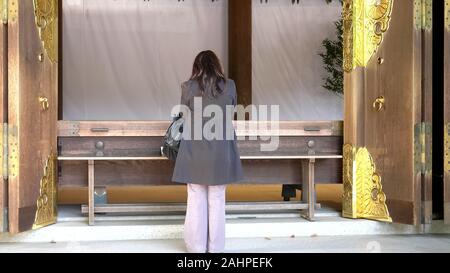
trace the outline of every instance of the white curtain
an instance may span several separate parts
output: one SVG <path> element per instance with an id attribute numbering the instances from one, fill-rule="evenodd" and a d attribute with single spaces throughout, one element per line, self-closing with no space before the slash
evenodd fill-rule
<path id="1" fill-rule="evenodd" d="M 183 2 L 164 0 L 63 0 L 63 118 L 67 120 L 168 120 L 173 106 L 179 103 L 181 91 L 180 84 L 190 76 L 193 61 L 197 53 L 206 49 L 214 50 L 222 60 L 226 70 L 228 58 L 227 1 L 188 0 Z"/>
<path id="2" fill-rule="evenodd" d="M 193 60 L 200 50 L 213 49 L 222 60 L 226 71 L 228 70 L 228 1 L 192 0 L 179 1 L 173 0 L 63 0 L 63 119 L 68 120 L 169 120 L 172 107 L 180 101 L 180 83 L 190 76 Z M 335 29 L 333 22 L 339 19 L 341 7 L 337 0 L 328 6 L 324 0 L 301 0 L 299 5 L 292 5 L 292 0 L 269 0 L 269 4 L 253 0 L 253 104 L 280 104 L 281 120 L 339 120 L 343 118 L 343 99 L 322 88 L 323 80 L 326 76 L 321 59 L 317 54 L 322 50 L 321 41 L 328 37 L 335 38 Z"/>
<path id="3" fill-rule="evenodd" d="M 291 0 L 271 0 L 267 2 L 258 0 L 253 0 L 253 40 L 252 103 L 258 105 L 280 105 L 280 120 L 343 120 L 343 98 L 332 93 L 323 88 L 323 78 L 327 76 L 326 72 L 323 68 L 322 58 L 317 54 L 323 50 L 321 44 L 324 39 L 329 38 L 336 39 L 334 22 L 340 19 L 341 9 L 340 3 L 336 0 L 330 4 L 326 4 L 325 0 L 301 0 L 299 4 L 293 5 Z"/>

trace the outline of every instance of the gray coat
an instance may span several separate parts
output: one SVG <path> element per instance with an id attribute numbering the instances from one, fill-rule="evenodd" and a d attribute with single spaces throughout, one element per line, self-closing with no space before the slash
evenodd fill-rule
<path id="1" fill-rule="evenodd" d="M 226 106 L 236 106 L 237 100 L 236 86 L 233 80 L 228 79 L 224 92 L 215 98 L 206 95 L 202 96 L 199 86 L 198 81 L 188 81 L 182 84 L 182 89 L 181 104 L 188 106 L 194 117 L 194 97 L 201 97 L 202 101 L 203 109 L 209 105 L 218 105 L 224 113 L 222 122 L 224 134 L 222 139 L 218 140 L 216 139 L 208 140 L 203 137 L 201 140 L 196 140 L 192 137 L 182 139 L 176 161 L 172 181 L 180 183 L 190 183 L 208 185 L 221 185 L 235 183 L 239 182 L 243 180 L 243 174 L 241 162 L 236 142 L 236 137 L 232 123 L 232 118 L 226 118 Z M 184 126 L 186 130 L 193 128 L 193 117 L 190 122 L 185 122 Z M 213 117 L 204 117 L 202 120 L 202 128 Z M 225 138 L 227 132 L 226 128 L 229 128 L 227 133 L 232 135 L 231 140 Z M 223 88 L 223 82 L 220 87 Z M 186 127 L 191 125 L 191 128 Z"/>

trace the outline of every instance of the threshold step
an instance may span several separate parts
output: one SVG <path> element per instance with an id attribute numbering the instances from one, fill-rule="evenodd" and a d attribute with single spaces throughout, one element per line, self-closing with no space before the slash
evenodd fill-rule
<path id="1" fill-rule="evenodd" d="M 172 212 L 186 212 L 186 203 L 153 203 L 151 204 L 109 204 L 95 205 L 94 209 L 94 213 L 137 213 Z M 308 209 L 308 204 L 301 202 L 230 202 L 226 204 L 226 212 L 241 211 L 246 211 L 291 210 L 304 210 Z M 87 214 L 89 207 L 86 205 L 82 205 L 81 210 L 83 214 Z M 316 203 L 316 209 L 320 209 L 321 205 Z"/>

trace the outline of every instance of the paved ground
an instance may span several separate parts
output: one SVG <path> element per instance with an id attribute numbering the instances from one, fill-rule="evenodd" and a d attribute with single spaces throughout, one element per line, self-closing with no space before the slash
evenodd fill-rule
<path id="1" fill-rule="evenodd" d="M 446 252 L 450 253 L 450 235 L 390 235 L 386 236 L 352 236 L 318 237 L 276 238 L 227 239 L 227 248 L 226 252 L 287 252 L 329 252 L 333 253 L 340 252 L 350 253 L 367 252 Z M 176 252 L 184 252 L 183 240 L 152 240 L 150 241 L 126 241 L 104 242 L 62 243 L 0 243 L 0 252 L 103 252 L 141 252 L 150 253 L 161 252 L 165 253 Z"/>

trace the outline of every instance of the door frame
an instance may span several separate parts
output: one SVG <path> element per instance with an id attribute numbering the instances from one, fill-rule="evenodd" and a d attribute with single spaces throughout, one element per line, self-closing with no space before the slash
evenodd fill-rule
<path id="1" fill-rule="evenodd" d="M 443 73 L 444 81 L 444 127 L 444 148 L 445 146 L 444 155 L 444 177 L 443 190 L 444 220 L 445 224 L 450 225 L 450 0 L 445 0 L 444 17 L 443 46 L 444 48 L 444 69 Z"/>
<path id="2" fill-rule="evenodd" d="M 8 230 L 7 225 L 8 227 L 7 199 L 8 201 L 7 194 L 8 194 L 7 187 L 7 175 L 3 172 L 8 168 L 4 168 L 5 157 L 4 146 L 4 126 L 7 121 L 7 110 L 8 108 L 7 103 L 8 69 L 7 67 L 8 57 L 7 26 L 7 17 L 4 11 L 4 1 L 0 1 L 1 20 L 0 25 L 0 108 L 0 168 L 1 172 L 0 187 L 0 233 Z"/>
<path id="3" fill-rule="evenodd" d="M 345 105 L 344 124 L 344 131 L 345 143 L 349 143 L 353 145 L 349 151 L 351 153 L 346 157 L 351 161 L 355 161 L 352 156 L 356 156 L 357 150 L 352 150 L 354 149 L 364 148 L 364 115 L 365 103 L 364 92 L 360 92 L 364 89 L 364 67 L 353 67 L 352 63 L 352 73 L 345 73 L 345 90 L 344 101 Z M 360 196 L 357 196 L 355 191 L 351 188 L 346 187 L 345 181 L 351 177 L 345 175 L 345 173 L 353 175 L 354 168 L 352 164 L 352 170 L 347 169 L 350 166 L 345 164 L 346 162 L 344 157 L 344 187 L 345 191 L 344 196 L 348 196 L 350 199 L 350 205 L 354 205 L 357 198 L 364 198 Z M 415 184 L 414 192 L 416 207 L 421 208 L 421 193 L 423 181 L 424 180 L 420 179 Z M 350 21 L 350 25 L 345 28 L 344 35 L 344 42 L 349 42 L 345 38 L 349 39 L 353 39 L 353 21 Z M 354 2 L 351 0 L 344 0 L 344 28 L 345 26 L 346 4 Z M 355 214 L 351 214 L 350 217 L 355 218 L 360 217 Z M 19 231 L 18 229 L 13 229 L 13 233 Z M 381 220 L 389 221 L 389 217 Z M 348 54 L 353 54 L 353 52 L 345 51 Z M 17 0 L 11 0 L 9 1 L 17 3 Z M 346 205 L 346 201 L 344 197 L 344 208 Z M 424 133 L 423 131 L 419 130 L 420 135 Z M 10 204 L 14 203 L 11 199 Z M 420 0 L 425 2 L 428 0 Z M 423 50 L 421 46 L 419 50 Z M 0 194 L 0 202 L 2 197 Z M 53 0 L 58 3 L 58 0 Z M 59 99 L 57 105 L 60 103 Z M 424 164 L 426 162 L 419 162 Z M 58 31 L 62 31 L 60 28 Z M 56 129 L 56 123 L 54 125 Z"/>
<path id="4" fill-rule="evenodd" d="M 57 164 L 56 160 L 57 144 L 56 134 L 57 118 L 57 91 L 58 78 L 57 65 L 52 57 L 57 56 L 57 43 L 58 37 L 53 26 L 57 25 L 57 12 L 50 8 L 45 0 L 32 0 L 28 1 L 8 0 L 8 133 L 8 206 L 9 232 L 13 234 L 42 227 L 56 222 L 56 210 Z M 60 0 L 53 0 L 49 3 L 56 4 Z"/>

